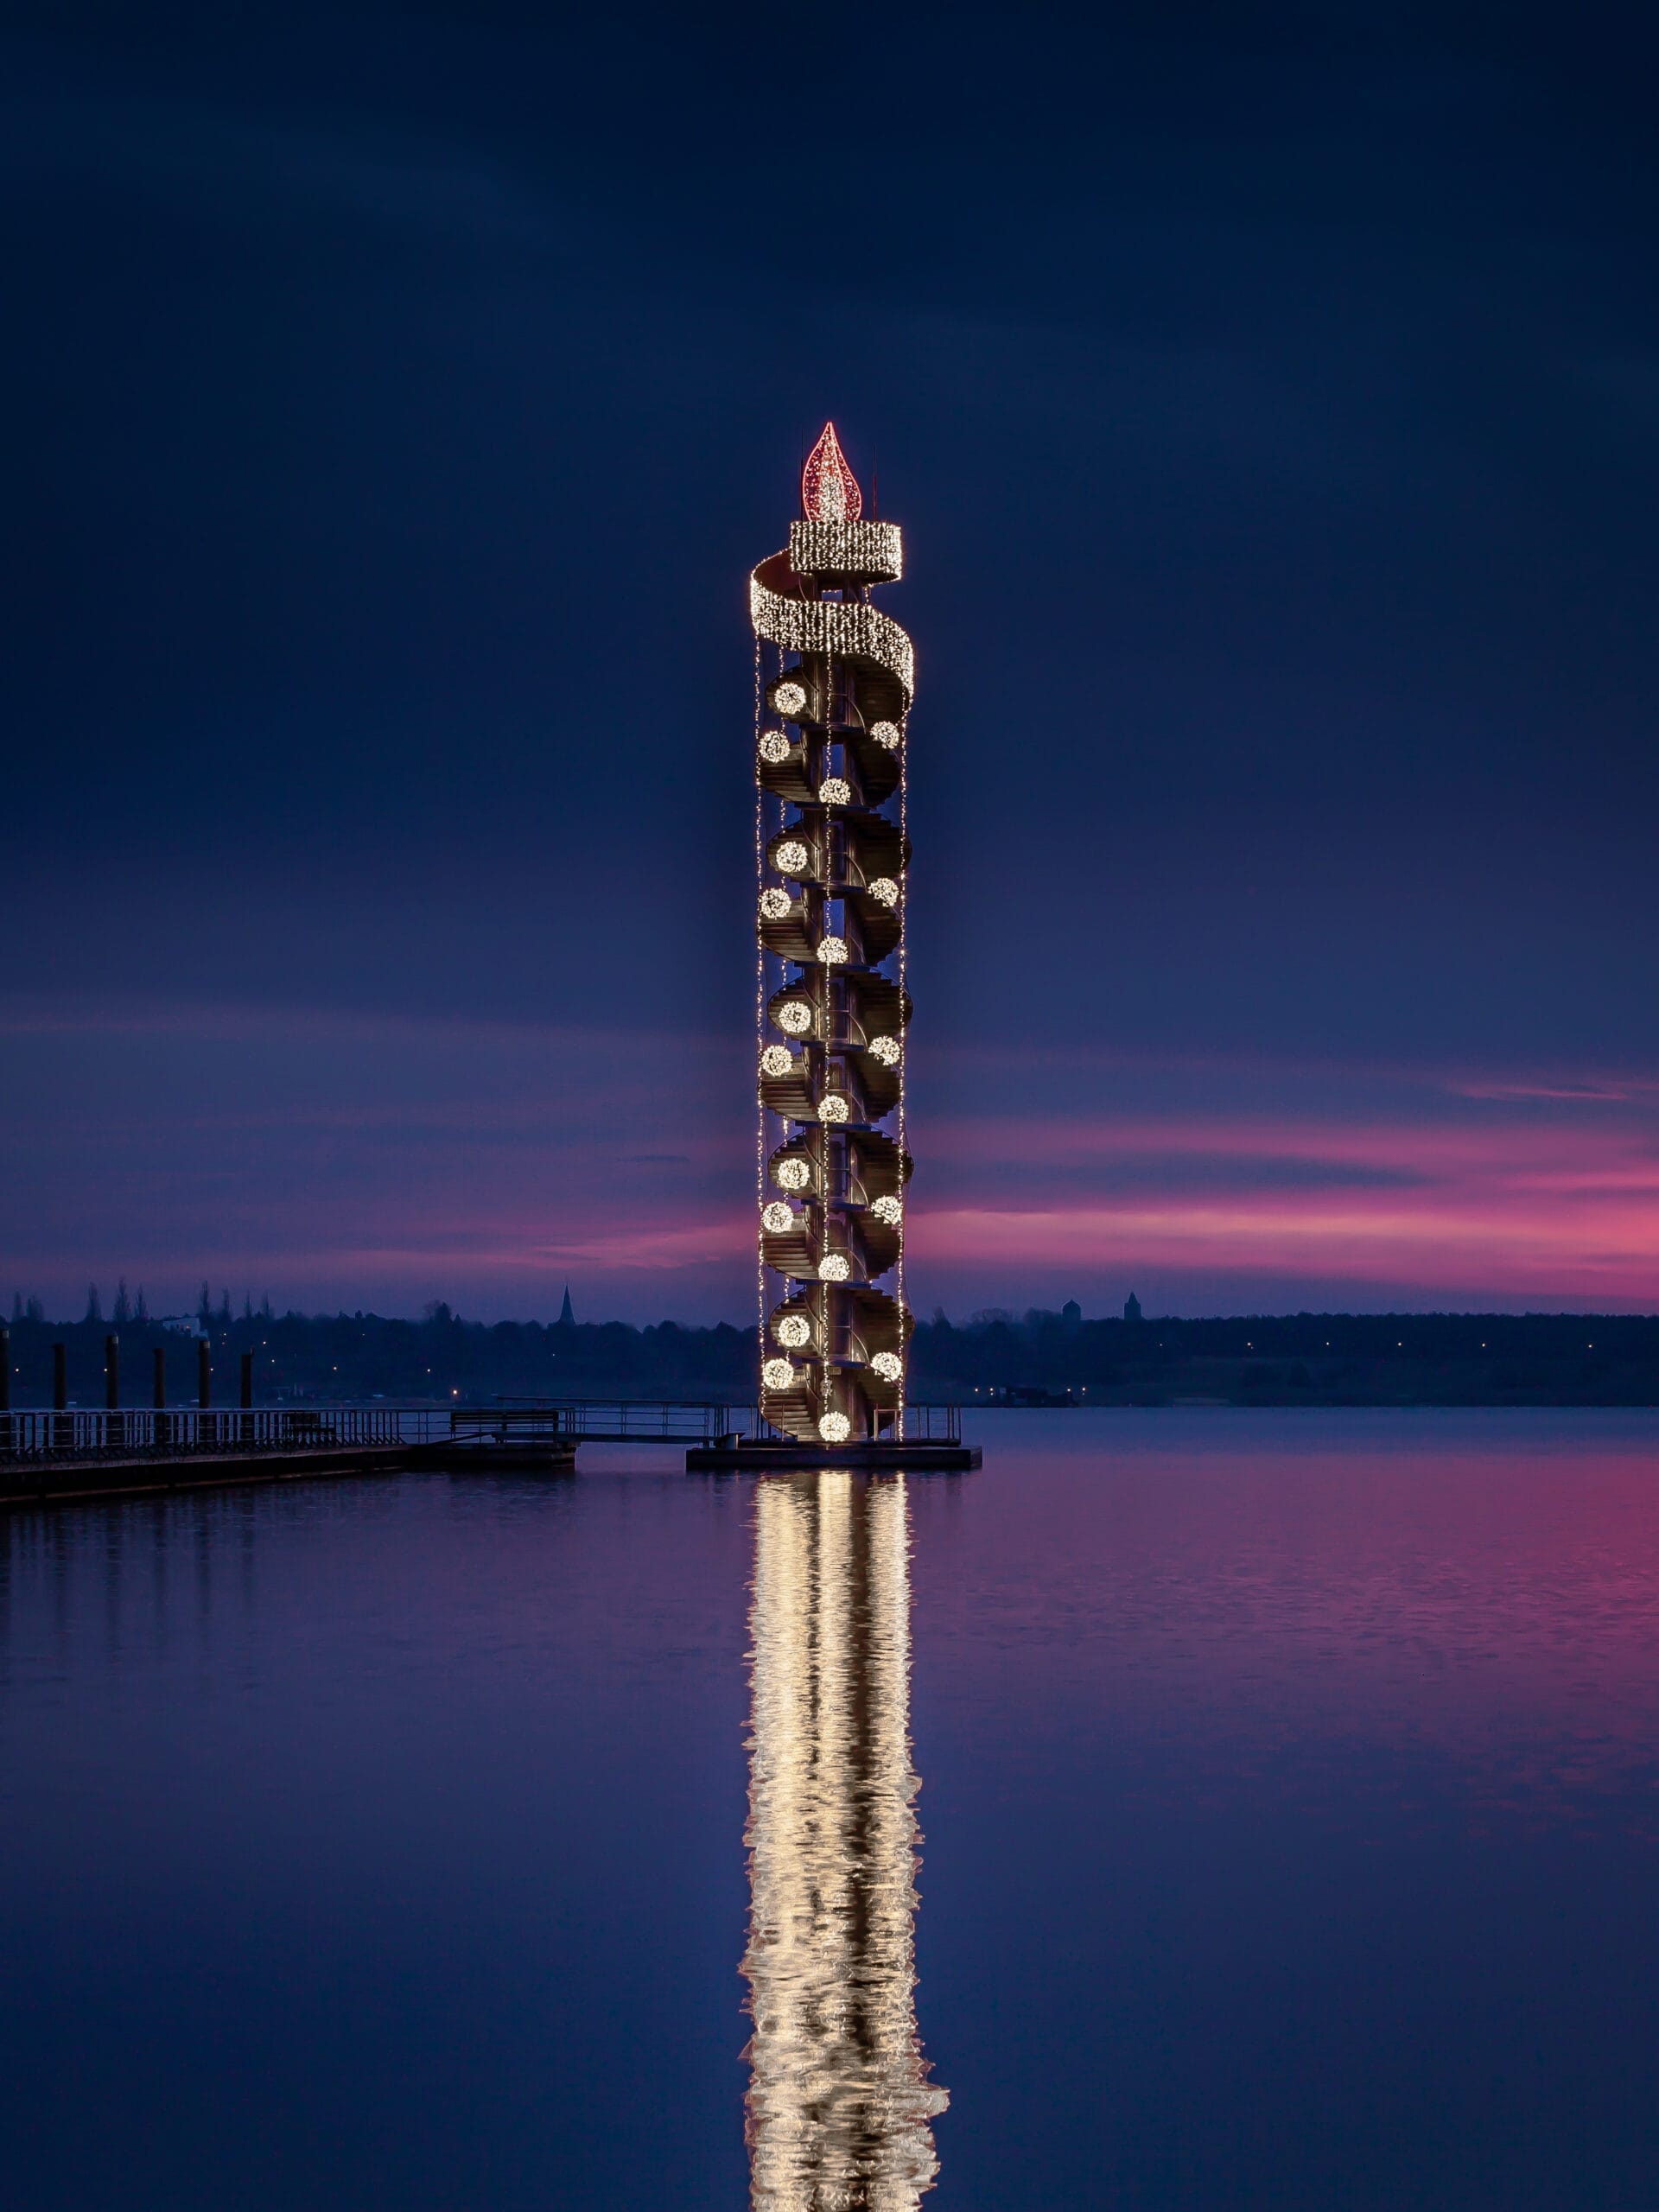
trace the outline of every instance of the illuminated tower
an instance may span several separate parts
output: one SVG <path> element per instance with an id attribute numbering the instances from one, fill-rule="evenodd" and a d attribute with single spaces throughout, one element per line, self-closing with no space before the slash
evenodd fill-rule
<path id="1" fill-rule="evenodd" d="M 753 571 L 750 603 L 756 644 L 759 1125 L 757 1144 L 762 1406 L 771 1424 L 793 1438 L 836 1444 L 902 1434 L 908 1315 L 903 1303 L 902 1193 L 911 1165 L 904 1147 L 906 791 L 906 720 L 913 690 L 913 650 L 906 632 L 871 604 L 871 589 L 901 575 L 900 532 L 894 525 L 861 520 L 861 493 L 828 424 L 803 473 L 804 518 L 791 524 L 789 545 Z"/>
<path id="2" fill-rule="evenodd" d="M 743 1966 L 753 2018 L 747 2113 L 752 2203 L 759 2212 L 912 2211 L 938 2173 L 931 2124 L 949 2100 L 929 2079 L 914 2012 L 915 1792 L 909 1731 L 908 1505 L 903 1477 L 870 1479 L 841 1468 L 793 1479 L 768 1476 L 757 1486 L 751 1664 L 750 1929 Z"/>

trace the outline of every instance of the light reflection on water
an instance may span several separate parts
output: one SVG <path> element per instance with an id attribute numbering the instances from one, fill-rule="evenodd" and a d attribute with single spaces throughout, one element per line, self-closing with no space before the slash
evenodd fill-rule
<path id="1" fill-rule="evenodd" d="M 930 2122 L 948 2103 L 923 2058 L 913 1999 L 917 1777 L 910 1758 L 908 1511 L 903 1478 L 872 1480 L 840 1471 L 760 1482 L 755 1498 L 748 1843 L 752 1901 L 745 1972 L 753 2024 L 747 2104 L 752 2204 L 775 2212 L 868 2207 L 894 2212 L 916 2205 L 939 2171 Z"/>
<path id="2" fill-rule="evenodd" d="M 354 2212 L 385 2202 L 404 2212 L 730 2212 L 735 2204 L 1014 2212 L 1641 2212 L 1659 2202 L 1659 1414 L 1147 1413 L 987 1416 L 982 1473 L 889 1483 L 690 1478 L 666 1454 L 595 1451 L 573 1479 L 432 1473 L 221 1492 L 0 1520 L 0 2117 L 7 2212 Z"/>

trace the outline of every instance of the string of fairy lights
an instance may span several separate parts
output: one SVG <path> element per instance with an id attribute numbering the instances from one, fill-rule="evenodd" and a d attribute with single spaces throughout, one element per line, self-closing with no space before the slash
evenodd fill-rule
<path id="1" fill-rule="evenodd" d="M 908 1158 L 906 1138 L 906 1073 L 897 1039 L 892 1039 L 893 1061 L 898 1064 L 897 1139 L 901 1162 Z M 899 812 L 900 852 L 907 875 L 909 850 L 907 801 L 908 746 L 901 743 L 897 747 L 899 768 Z M 907 992 L 907 929 L 901 913 L 898 954 L 900 1020 L 909 1005 Z M 895 1274 L 897 1299 L 901 1312 L 907 1314 L 905 1238 L 900 1234 Z M 905 1439 L 906 1392 L 899 1389 L 894 1431 L 899 1442 Z M 885 1059 L 880 1046 L 887 1040 L 878 1039 L 874 1050 Z M 902 1378 L 902 1363 L 899 1363 L 898 1380 Z"/>
<path id="2" fill-rule="evenodd" d="M 756 1316 L 758 1358 L 764 1363 L 766 1357 L 767 1300 L 764 1243 L 760 1231 L 757 1231 Z M 755 1145 L 756 1203 L 758 1214 L 764 1219 L 766 1198 L 766 1118 L 764 1098 L 758 1094 Z M 757 887 L 764 898 L 766 788 L 757 776 L 754 806 L 754 855 Z M 764 1045 L 766 1018 L 766 950 L 763 940 L 757 938 L 755 982 L 755 1018 L 757 1048 Z M 760 748 L 763 713 L 762 643 L 757 631 L 753 645 L 753 726 L 757 751 Z"/>

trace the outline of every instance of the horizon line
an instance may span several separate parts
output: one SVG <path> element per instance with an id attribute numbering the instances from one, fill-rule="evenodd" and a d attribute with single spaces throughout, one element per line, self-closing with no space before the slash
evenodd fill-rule
<path id="1" fill-rule="evenodd" d="M 1593 1320 L 1612 1322 L 1659 1321 L 1659 1312 L 1538 1306 L 1516 1310 L 1479 1306 L 1423 1308 L 1367 1306 L 1249 1310 L 1197 1314 L 1143 1312 L 1132 1318 L 1122 1312 L 1078 1314 L 1076 1326 L 1113 1325 L 1141 1328 L 1230 1322 L 1266 1323 L 1300 1320 L 1387 1320 L 1419 1324 L 1427 1320 Z M 209 1327 L 246 1326 L 297 1319 L 304 1322 L 376 1321 L 418 1327 L 437 1320 L 485 1328 L 625 1327 L 640 1332 L 670 1326 L 690 1334 L 725 1328 L 740 1334 L 753 1332 L 753 1320 L 684 1321 L 665 1314 L 655 1321 L 632 1322 L 614 1315 L 595 1319 L 545 1319 L 537 1316 L 471 1320 L 447 1300 L 437 1300 L 416 1315 L 363 1308 L 238 1310 L 215 1306 L 207 1317 Z M 118 1318 L 100 1309 L 71 1319 L 0 1310 L 0 1330 L 21 1326 L 52 1329 L 157 1329 L 188 1334 L 181 1324 L 200 1325 L 201 1313 L 130 1313 Z M 931 1316 L 913 1315 L 914 1328 L 991 1326 L 1000 1322 L 1020 1326 L 1036 1319 L 1065 1322 L 1065 1307 L 978 1306 L 957 1322 L 938 1304 Z"/>

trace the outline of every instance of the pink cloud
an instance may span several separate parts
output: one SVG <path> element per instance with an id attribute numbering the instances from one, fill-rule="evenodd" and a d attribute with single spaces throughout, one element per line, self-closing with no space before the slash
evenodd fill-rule
<path id="1" fill-rule="evenodd" d="M 1482 1113 L 1472 1104 L 1454 1119 L 1251 1114 L 961 1120 L 944 1130 L 933 1150 L 950 1166 L 950 1204 L 915 1210 L 912 1253 L 940 1265 L 996 1257 L 1007 1268 L 1093 1263 L 1107 1254 L 1116 1266 L 1401 1281 L 1425 1290 L 1485 1281 L 1502 1292 L 1654 1300 L 1659 1294 L 1659 1147 L 1648 1115 Z M 1329 1179 L 1252 1180 L 1251 1163 L 1355 1171 L 1353 1181 Z M 1215 1166 L 1203 1189 L 1189 1188 L 1174 1171 L 1198 1158 Z M 1051 1173 L 1033 1192 L 1034 1170 L 1073 1169 L 1067 1196 L 1056 1198 Z M 1125 1170 L 1112 1190 L 1099 1187 L 1105 1170 Z"/>
<path id="2" fill-rule="evenodd" d="M 162 1008 L 111 1014 L 85 1008 L 0 1018 L 27 1050 L 30 1082 L 0 1102 L 0 1139 L 32 1172 L 15 1182 L 4 1243 L 20 1287 L 72 1289 L 120 1272 L 190 1284 L 205 1274 L 309 1302 L 422 1298 L 480 1285 L 497 1311 L 526 1310 L 567 1274 L 673 1309 L 678 1294 L 739 1312 L 754 1248 L 748 1056 L 728 1040 L 568 1031 L 502 1023 L 318 1016 L 292 1010 Z M 1020 1285 L 1061 1277 L 1224 1281 L 1235 1302 L 1293 1282 L 1307 1299 L 1363 1284 L 1366 1297 L 1659 1304 L 1659 1086 L 1651 1078 L 1439 1070 L 1341 1071 L 1116 1060 L 1083 1053 L 982 1070 L 963 1083 L 956 1062 L 919 1062 L 910 1137 L 919 1160 L 908 1227 L 913 1289 L 924 1302 L 971 1280 L 982 1296 L 1021 1298 Z"/>

